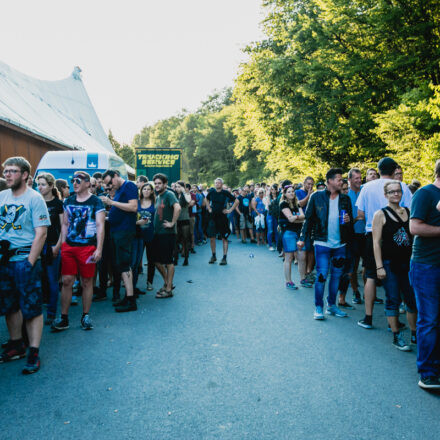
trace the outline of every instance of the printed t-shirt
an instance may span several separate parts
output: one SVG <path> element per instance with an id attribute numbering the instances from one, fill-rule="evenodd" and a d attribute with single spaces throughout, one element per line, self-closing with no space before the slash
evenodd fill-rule
<path id="1" fill-rule="evenodd" d="M 432 183 L 417 190 L 413 196 L 411 207 L 411 219 L 417 219 L 421 220 L 427 224 L 433 226 L 440 227 L 440 212 L 437 208 L 440 201 L 440 189 Z M 415 235 L 413 244 L 412 260 L 416 262 L 429 265 L 440 266 L 440 237 L 422 237 Z"/>
<path id="2" fill-rule="evenodd" d="M 138 220 L 148 220 L 144 225 L 140 225 L 140 233 L 141 237 L 144 241 L 148 243 L 148 242 L 152 241 L 154 233 L 154 222 L 155 208 L 152 203 L 148 208 L 144 208 L 143 209 L 139 201 L 138 206 Z"/>
<path id="3" fill-rule="evenodd" d="M 111 206 L 108 217 L 111 232 L 135 230 L 136 220 L 136 212 L 128 212 L 120 209 L 115 206 Z M 130 181 L 125 181 L 124 183 L 116 192 L 113 200 L 117 202 L 127 203 L 131 200 L 138 199 L 138 191 L 136 185 Z"/>
<path id="4" fill-rule="evenodd" d="M 179 203 L 174 193 L 166 189 L 162 194 L 158 194 L 156 200 L 156 213 L 154 219 L 154 234 L 176 234 L 176 225 L 173 226 L 173 228 L 165 228 L 162 222 L 167 221 L 171 222 L 173 217 L 174 210 L 173 205 Z"/>
<path id="5" fill-rule="evenodd" d="M 64 211 L 68 219 L 68 228 L 66 240 L 67 244 L 71 246 L 96 246 L 97 243 L 96 214 L 105 210 L 103 203 L 97 196 L 92 195 L 86 200 L 82 202 L 77 201 L 77 197 L 75 193 L 64 201 Z"/>
<path id="6" fill-rule="evenodd" d="M 63 209 L 63 202 L 55 197 L 54 199 L 46 203 L 50 218 L 50 222 L 51 224 L 48 229 L 46 242 L 49 246 L 53 246 L 57 244 L 59 237 L 61 233 L 61 225 L 59 216 L 63 214 L 64 210 Z"/>
<path id="7" fill-rule="evenodd" d="M 35 237 L 35 233 L 34 229 L 38 227 L 50 226 L 50 220 L 48 210 L 45 202 L 40 193 L 28 187 L 25 192 L 18 197 L 14 197 L 11 188 L 0 192 L 0 240 L 8 240 L 10 243 L 10 249 L 14 249 L 31 246 Z M 19 261 L 27 259 L 27 254 L 11 256 L 10 261 Z"/>

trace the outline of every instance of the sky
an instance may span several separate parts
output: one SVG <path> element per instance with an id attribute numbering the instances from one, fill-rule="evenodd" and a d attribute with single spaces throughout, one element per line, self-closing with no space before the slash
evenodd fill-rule
<path id="1" fill-rule="evenodd" d="M 39 79 L 58 80 L 70 76 L 75 65 L 81 67 L 83 82 L 105 131 L 111 130 L 118 141 L 128 143 L 145 126 L 178 113 L 183 108 L 192 111 L 214 91 L 232 85 L 240 64 L 247 59 L 242 50 L 247 44 L 264 38 L 260 24 L 263 18 L 262 0 L 86 0 L 67 1 L 63 0 L 17 0 L 12 2 L 2 2 L 2 24 L 0 28 L 0 60 L 23 73 Z"/>

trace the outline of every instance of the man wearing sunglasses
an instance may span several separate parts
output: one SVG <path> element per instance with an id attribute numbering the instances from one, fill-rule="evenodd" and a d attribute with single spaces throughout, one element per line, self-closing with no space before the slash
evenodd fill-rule
<path id="1" fill-rule="evenodd" d="M 11 361 L 25 357 L 26 351 L 22 337 L 22 323 L 25 318 L 29 342 L 29 348 L 27 362 L 21 373 L 26 374 L 35 373 L 40 368 L 39 348 L 43 326 L 41 276 L 41 264 L 39 259 L 47 234 L 47 228 L 50 224 L 48 211 L 42 196 L 27 185 L 31 167 L 28 161 L 22 157 L 13 157 L 6 160 L 3 166 L 3 173 L 8 189 L 1 192 L 0 197 L 0 316 L 5 315 L 10 337 L 4 350 L 0 357 L 0 363 Z"/>
<path id="2" fill-rule="evenodd" d="M 53 322 L 51 327 L 53 331 L 61 331 L 69 328 L 68 311 L 71 303 L 73 283 L 79 271 L 83 292 L 82 298 L 83 308 L 83 314 L 81 320 L 81 327 L 85 330 L 92 330 L 93 326 L 89 314 L 92 300 L 94 275 L 97 262 L 101 259 L 104 236 L 105 211 L 101 200 L 96 196 L 90 193 L 90 175 L 83 171 L 76 171 L 72 180 L 74 194 L 64 201 L 64 216 L 62 228 L 61 262 L 62 270 L 61 317 Z"/>

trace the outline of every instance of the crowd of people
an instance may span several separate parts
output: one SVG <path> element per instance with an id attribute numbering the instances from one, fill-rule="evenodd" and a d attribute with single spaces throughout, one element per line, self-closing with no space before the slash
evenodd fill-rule
<path id="1" fill-rule="evenodd" d="M 81 297 L 83 311 L 80 324 L 85 331 L 93 329 L 90 311 L 93 302 L 106 300 L 108 288 L 112 285 L 112 301 L 117 313 L 137 311 L 137 297 L 153 289 L 153 281 L 157 271 L 163 283 L 154 296 L 159 300 L 173 297 L 175 268 L 181 256 L 186 267 L 197 247 L 210 242 L 211 254 L 208 264 L 217 264 L 217 240 L 222 244 L 221 266 L 228 265 L 228 246 L 233 235 L 240 241 L 266 247 L 283 259 L 283 270 L 286 290 L 314 289 L 314 319 L 319 321 L 328 316 L 344 318 L 354 306 L 364 304 L 366 314 L 357 324 L 364 329 L 373 329 L 373 306 L 384 303 L 376 294 L 377 286 L 383 286 L 385 292 L 385 310 L 393 346 L 402 351 L 409 351 L 417 345 L 417 365 L 420 375 L 419 386 L 425 389 L 440 389 L 440 160 L 436 162 L 434 183 L 422 187 L 417 180 L 408 185 L 403 182 L 403 169 L 391 158 L 380 159 L 377 169 L 368 169 L 364 178 L 360 169 L 352 167 L 344 179 L 344 171 L 336 167 L 328 170 L 325 181 L 316 182 L 309 176 L 300 185 L 288 180 L 272 184 L 246 184 L 239 188 L 230 188 L 218 177 L 211 188 L 181 181 L 169 183 L 166 174 L 157 174 L 150 179 L 140 175 L 135 182 L 124 180 L 115 169 L 91 175 L 83 171 L 75 172 L 72 179 L 73 193 L 66 182 L 45 172 L 32 179 L 29 161 L 21 157 L 6 159 L 3 165 L 4 179 L 0 180 L 0 314 L 6 316 L 9 338 L 3 345 L 0 363 L 28 357 L 22 373 L 31 374 L 40 368 L 39 349 L 43 326 L 48 325 L 54 333 L 69 329 L 69 309 Z M 146 286 L 138 286 L 145 251 L 148 265 Z M 406 341 L 403 331 L 407 325 L 398 318 L 405 311 L 411 337 Z M 292 269 L 298 264 L 299 283 L 293 282 Z M 362 264 L 363 295 L 359 286 L 359 269 Z M 351 302 L 346 296 L 351 285 Z M 328 291 L 325 305 L 324 298 L 326 284 Z M 122 282 L 125 293 L 121 299 Z"/>

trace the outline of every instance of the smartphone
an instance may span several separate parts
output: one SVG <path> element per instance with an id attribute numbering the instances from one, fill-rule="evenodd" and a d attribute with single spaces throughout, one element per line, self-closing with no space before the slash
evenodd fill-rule
<path id="1" fill-rule="evenodd" d="M 91 255 L 91 257 L 90 255 L 86 261 L 86 264 L 94 264 L 95 262 L 94 257 L 93 259 L 93 255 Z"/>

